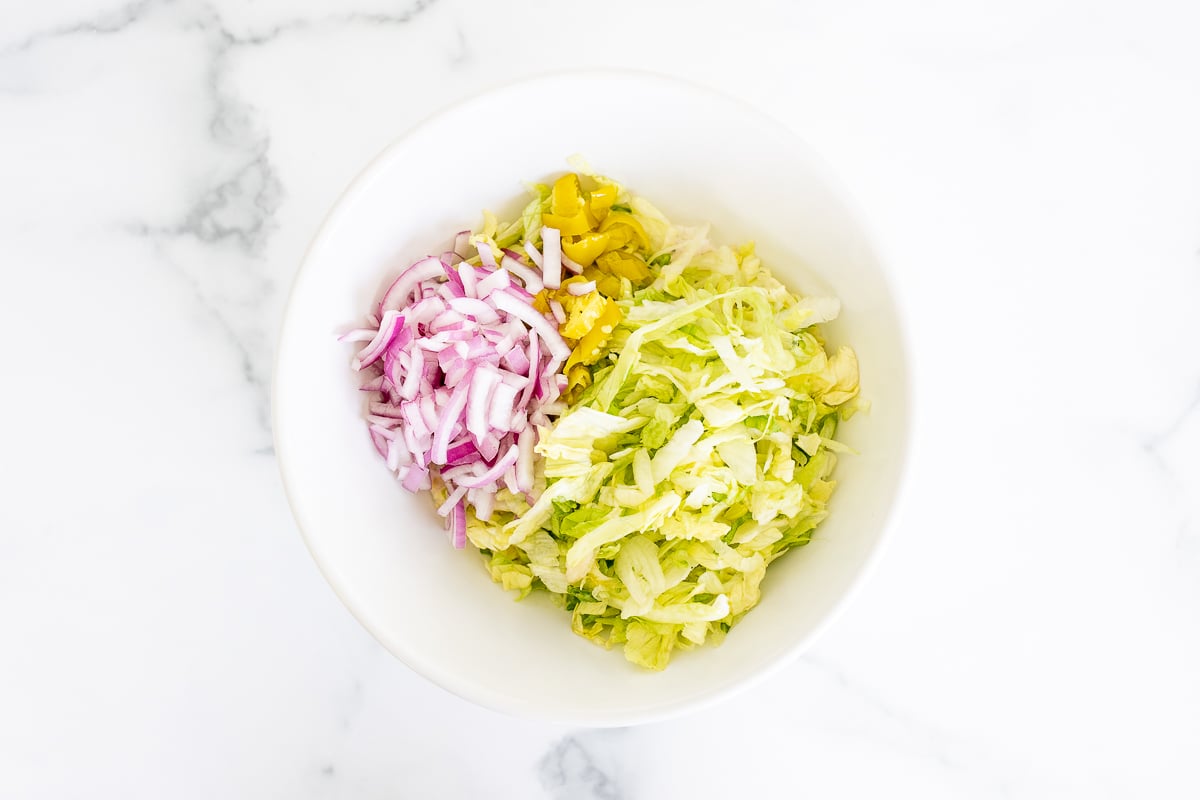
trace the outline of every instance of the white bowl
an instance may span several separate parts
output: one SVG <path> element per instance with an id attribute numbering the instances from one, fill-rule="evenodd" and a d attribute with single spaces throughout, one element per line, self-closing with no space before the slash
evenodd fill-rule
<path id="1" fill-rule="evenodd" d="M 817 157 L 782 126 L 741 103 L 689 84 L 644 74 L 591 72 L 539 78 L 491 92 L 450 109 L 417 127 L 372 162 L 339 200 L 315 238 L 294 283 L 279 344 L 274 390 L 275 445 L 292 509 L 315 560 L 344 603 L 383 645 L 419 673 L 457 695 L 498 710 L 572 724 L 606 726 L 660 719 L 725 697 L 795 658 L 840 608 L 878 553 L 905 464 L 910 410 L 904 338 L 888 280 L 859 221 Z M 861 363 L 861 389 L 873 409 L 843 426 L 844 440 L 862 454 L 841 459 L 830 517 L 815 533 L 813 541 L 770 566 L 761 602 L 720 644 L 678 654 L 663 673 L 647 673 L 572 633 L 567 614 L 536 593 L 519 604 L 490 580 L 476 551 L 451 548 L 427 497 L 405 493 L 378 458 L 365 432 L 357 383 L 348 365 L 354 347 L 336 342 L 335 334 L 361 318 L 396 271 L 419 256 L 444 250 L 455 231 L 478 224 L 481 208 L 510 215 L 526 203 L 523 181 L 546 180 L 567 168 L 566 158 L 577 152 L 681 223 L 711 222 L 714 240 L 731 244 L 754 239 L 766 264 L 792 289 L 835 293 L 844 303 L 843 317 L 826 329 L 831 342 L 852 344 Z"/>

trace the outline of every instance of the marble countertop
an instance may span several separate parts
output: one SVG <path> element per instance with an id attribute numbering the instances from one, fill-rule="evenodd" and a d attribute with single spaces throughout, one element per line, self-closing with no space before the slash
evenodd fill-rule
<path id="1" fill-rule="evenodd" d="M 600 3 L 373 0 L 62 0 L 0 9 L 0 315 L 5 369 L 0 420 L 0 796 L 7 798 L 682 798 L 686 797 L 1191 798 L 1200 796 L 1200 64 L 1195 3 L 939 2 L 913 7 L 879 2 Z M 367 160 L 416 121 L 456 100 L 521 76 L 578 66 L 627 66 L 680 75 L 747 98 L 803 134 L 858 195 L 894 268 L 913 331 L 919 406 L 914 474 L 887 557 L 850 609 L 809 654 L 756 689 L 693 717 L 618 731 L 563 729 L 486 712 L 432 687 L 382 650 L 345 610 L 317 572 L 292 524 L 273 457 L 268 412 L 273 343 L 288 286 L 309 237 L 339 191 Z"/>

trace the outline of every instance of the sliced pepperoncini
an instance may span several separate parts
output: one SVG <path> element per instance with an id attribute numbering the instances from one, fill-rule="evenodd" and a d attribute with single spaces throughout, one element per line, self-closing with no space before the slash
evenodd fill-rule
<path id="1" fill-rule="evenodd" d="M 640 250 L 649 249 L 649 239 L 643 227 L 632 214 L 621 211 L 611 211 L 599 225 L 599 231 L 609 233 L 610 238 L 608 250 L 614 250 L 634 242 Z"/>
<path id="2" fill-rule="evenodd" d="M 574 403 L 578 398 L 582 391 L 593 383 L 591 372 L 585 364 L 577 363 L 570 368 L 567 372 L 568 383 L 566 391 L 564 393 L 564 399 L 569 403 Z"/>
<path id="3" fill-rule="evenodd" d="M 561 244 L 562 250 L 571 259 L 582 266 L 590 266 L 604 251 L 609 239 L 608 235 L 603 233 L 590 233 L 582 235 L 575 239 L 564 240 Z"/>
<path id="4" fill-rule="evenodd" d="M 602 348 L 612 336 L 613 332 L 623 317 L 620 307 L 612 299 L 604 298 L 604 308 L 592 327 L 582 336 L 574 349 L 565 366 L 568 373 L 576 364 L 594 364 L 602 354 Z"/>
<path id="5" fill-rule="evenodd" d="M 551 196 L 551 211 L 553 215 L 563 217 L 571 217 L 583 211 L 585 200 L 578 176 L 574 173 L 566 173 L 553 184 Z"/>
<path id="6" fill-rule="evenodd" d="M 560 332 L 565 338 L 580 339 L 596 326 L 606 310 L 606 303 L 612 302 L 595 292 L 580 296 L 572 295 L 567 290 L 560 290 L 556 297 L 567 314 L 567 321 L 560 326 Z"/>
<path id="7" fill-rule="evenodd" d="M 597 220 L 601 221 L 606 217 L 616 200 L 617 194 L 617 188 L 614 184 L 606 183 L 601 183 L 597 188 L 589 192 L 587 196 L 588 207 L 592 214 Z"/>
<path id="8" fill-rule="evenodd" d="M 599 256 L 595 262 L 597 267 L 604 272 L 629 279 L 635 285 L 643 284 L 651 278 L 651 273 L 645 261 L 639 256 L 622 251 L 611 251 Z"/>
<path id="9" fill-rule="evenodd" d="M 542 215 L 543 225 L 559 230 L 563 237 L 589 233 L 593 227 L 584 210 L 580 210 L 579 212 L 569 216 L 559 215 L 547 212 Z"/>
<path id="10" fill-rule="evenodd" d="M 583 274 L 586 279 L 596 282 L 597 290 L 602 294 L 611 298 L 621 298 L 624 294 L 624 289 L 619 277 L 604 271 L 594 265 L 585 269 Z"/>

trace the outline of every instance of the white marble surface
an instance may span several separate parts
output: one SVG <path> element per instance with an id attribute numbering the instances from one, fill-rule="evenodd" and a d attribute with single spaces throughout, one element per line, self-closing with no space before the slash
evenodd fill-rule
<path id="1" fill-rule="evenodd" d="M 1189 798 L 1200 796 L 1200 15 L 1194 2 L 929 2 L 785 2 L 613 3 L 321 0 L 61 0 L 0 7 L 0 319 L 5 367 L 0 444 L 0 796 L 7 798 L 682 798 L 686 797 Z M 440 106 L 513 78 L 568 66 L 635 66 L 691 78 L 743 96 L 792 125 L 829 159 L 860 198 L 899 277 L 917 354 L 920 413 L 914 478 L 890 551 L 867 589 L 808 657 L 736 700 L 689 718 L 622 731 L 571 730 L 504 718 L 434 689 L 384 652 L 344 610 L 315 570 L 292 524 L 273 460 L 267 410 L 272 347 L 287 288 L 308 238 L 340 188 L 386 142 Z"/>

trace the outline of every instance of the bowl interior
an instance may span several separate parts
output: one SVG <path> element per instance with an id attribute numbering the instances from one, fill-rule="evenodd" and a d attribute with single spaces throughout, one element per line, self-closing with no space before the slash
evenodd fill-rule
<path id="1" fill-rule="evenodd" d="M 739 103 L 685 83 L 642 75 L 589 73 L 536 79 L 476 98 L 423 124 L 376 159 L 338 203 L 315 240 L 293 288 L 280 343 L 275 384 L 275 442 L 292 508 L 314 557 L 342 600 L 383 645 L 426 677 L 461 696 L 498 709 L 581 724 L 625 724 L 659 717 L 728 693 L 800 651 L 848 594 L 880 542 L 898 486 L 906 448 L 908 380 L 900 327 L 885 276 L 863 232 L 817 159 L 785 129 Z M 518 604 L 489 579 L 477 552 L 452 550 L 427 498 L 404 493 L 379 461 L 361 423 L 362 399 L 348 364 L 354 346 L 335 342 L 335 333 L 360 320 L 387 281 L 416 257 L 445 249 L 454 232 L 478 224 L 480 209 L 512 214 L 527 201 L 522 182 L 550 178 L 575 153 L 655 203 L 672 219 L 686 223 L 711 222 L 714 240 L 731 244 L 753 238 L 766 264 L 792 289 L 833 293 L 844 302 L 843 317 L 826 329 L 831 342 L 853 344 L 860 358 L 863 394 L 874 407 L 844 426 L 844 439 L 862 454 L 841 459 L 830 519 L 816 532 L 813 542 L 771 565 L 760 604 L 720 645 L 678 654 L 664 673 L 648 674 L 571 633 L 568 616 L 537 593 Z M 561 103 L 567 97 L 587 97 L 586 104 Z"/>

